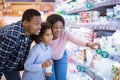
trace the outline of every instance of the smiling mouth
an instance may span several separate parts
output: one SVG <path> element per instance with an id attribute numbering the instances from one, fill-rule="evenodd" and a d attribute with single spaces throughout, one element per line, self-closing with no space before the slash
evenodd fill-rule
<path id="1" fill-rule="evenodd" d="M 60 32 L 55 32 L 55 34 L 60 34 Z"/>
<path id="2" fill-rule="evenodd" d="M 40 30 L 36 31 L 39 32 L 40 32 Z"/>

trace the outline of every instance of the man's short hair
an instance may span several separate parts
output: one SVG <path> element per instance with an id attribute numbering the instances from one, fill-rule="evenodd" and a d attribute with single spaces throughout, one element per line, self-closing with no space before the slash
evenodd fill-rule
<path id="1" fill-rule="evenodd" d="M 27 9 L 23 14 L 22 18 L 22 22 L 25 20 L 27 20 L 29 23 L 32 17 L 33 18 L 35 16 L 41 16 L 40 12 L 34 9 Z"/>

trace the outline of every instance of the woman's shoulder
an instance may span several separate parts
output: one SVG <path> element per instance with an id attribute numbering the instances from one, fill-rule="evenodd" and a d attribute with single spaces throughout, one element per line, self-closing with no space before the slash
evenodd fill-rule
<path id="1" fill-rule="evenodd" d="M 66 30 L 64 30 L 62 35 L 68 37 L 72 35 L 72 33 Z"/>

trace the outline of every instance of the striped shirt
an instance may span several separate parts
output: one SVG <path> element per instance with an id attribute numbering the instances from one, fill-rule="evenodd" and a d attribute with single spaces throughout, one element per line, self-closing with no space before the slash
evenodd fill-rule
<path id="1" fill-rule="evenodd" d="M 18 21 L 18 22 L 8 25 L 4 27 L 0 28 L 0 72 L 6 71 L 17 70 L 22 70 L 24 65 L 23 65 L 28 54 L 30 49 L 30 46 L 32 42 L 32 36 L 25 36 L 24 28 L 21 21 Z"/>

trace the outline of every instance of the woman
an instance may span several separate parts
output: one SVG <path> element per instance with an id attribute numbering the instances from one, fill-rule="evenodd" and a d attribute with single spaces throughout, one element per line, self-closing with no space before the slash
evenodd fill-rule
<path id="1" fill-rule="evenodd" d="M 53 36 L 53 40 L 50 44 L 51 48 L 52 46 L 53 52 L 52 56 L 53 62 L 53 72 L 52 76 L 48 77 L 46 77 L 46 80 L 66 80 L 67 67 L 68 61 L 67 63 L 68 56 L 66 51 L 65 48 L 67 41 L 73 42 L 74 43 L 80 46 L 86 46 L 92 48 L 90 49 L 94 49 L 94 46 L 97 45 L 100 47 L 100 45 L 96 43 L 88 43 L 87 41 L 87 43 L 80 38 L 78 37 L 74 37 L 76 36 L 66 31 L 64 27 L 65 26 L 65 22 L 62 16 L 55 14 L 51 14 L 53 15 L 48 16 L 47 20 L 52 26 Z"/>

